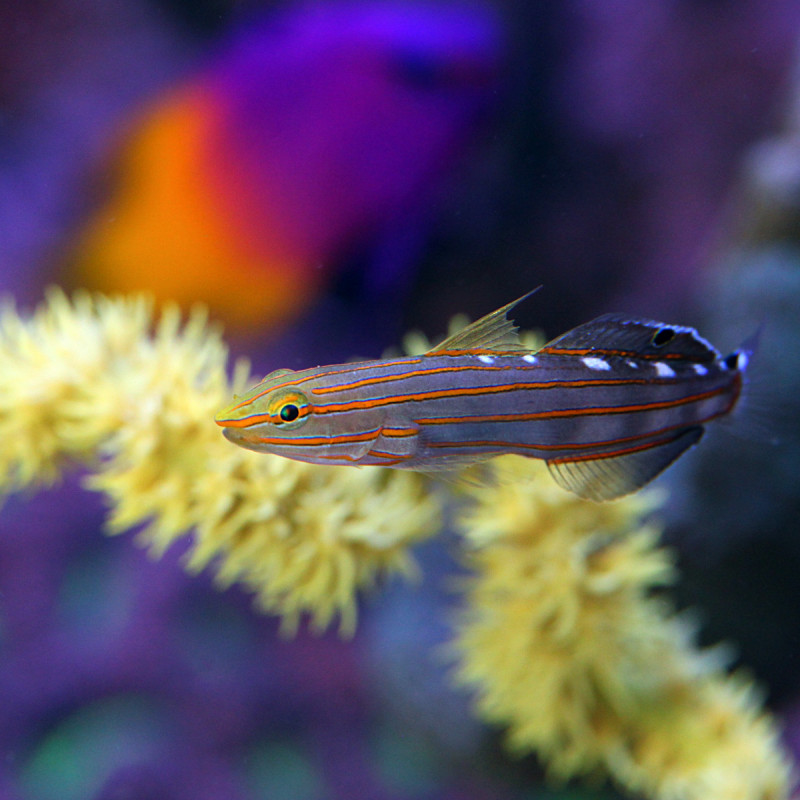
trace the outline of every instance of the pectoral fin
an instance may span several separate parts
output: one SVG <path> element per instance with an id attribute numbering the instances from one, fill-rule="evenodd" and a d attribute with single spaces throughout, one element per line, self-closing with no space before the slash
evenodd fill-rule
<path id="1" fill-rule="evenodd" d="M 700 425 L 681 430 L 668 438 L 631 446 L 624 451 L 617 451 L 604 455 L 585 455 L 569 459 L 553 459 L 546 462 L 551 474 L 560 486 L 586 499 L 601 501 L 614 499 L 637 490 L 653 479 L 687 449 L 698 442 L 704 431 Z"/>

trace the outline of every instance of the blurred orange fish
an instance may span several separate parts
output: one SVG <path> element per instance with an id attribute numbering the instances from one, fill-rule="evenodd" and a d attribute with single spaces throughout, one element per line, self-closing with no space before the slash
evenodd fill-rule
<path id="1" fill-rule="evenodd" d="M 110 196 L 79 237 L 67 282 L 105 291 L 150 290 L 160 301 L 172 299 L 186 306 L 200 300 L 235 330 L 259 330 L 286 322 L 314 298 L 337 265 L 354 249 L 368 245 L 424 201 L 425 192 L 455 153 L 488 99 L 499 53 L 498 29 L 491 13 L 477 5 L 425 6 L 399 2 L 392 4 L 351 4 L 302 7 L 238 35 L 200 75 L 167 93 L 140 117 L 120 158 Z"/>

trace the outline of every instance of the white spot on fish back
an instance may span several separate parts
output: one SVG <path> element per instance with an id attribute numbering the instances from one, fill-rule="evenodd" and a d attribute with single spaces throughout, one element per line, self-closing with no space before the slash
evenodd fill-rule
<path id="1" fill-rule="evenodd" d="M 494 358 L 490 356 L 486 355 L 480 355 L 478 357 L 480 361 L 486 364 L 491 364 L 494 362 Z"/>
<path id="2" fill-rule="evenodd" d="M 675 377 L 675 372 L 670 366 L 663 362 L 658 361 L 653 363 L 658 377 Z"/>
<path id="3" fill-rule="evenodd" d="M 744 351 L 739 351 L 737 355 L 737 369 L 742 370 L 746 369 L 748 362 L 748 354 Z"/>
<path id="4" fill-rule="evenodd" d="M 626 362 L 627 366 L 628 366 L 633 369 L 638 369 L 638 365 L 639 366 L 636 362 L 631 360 L 627 360 Z"/>
<path id="5" fill-rule="evenodd" d="M 589 368 L 595 370 L 610 370 L 611 368 L 610 364 L 606 361 L 597 357 L 588 356 L 581 359 L 584 364 Z"/>
<path id="6" fill-rule="evenodd" d="M 537 363 L 537 358 L 535 355 L 531 354 L 526 354 L 528 355 L 523 356 L 523 360 L 529 364 L 533 364 Z"/>
<path id="7" fill-rule="evenodd" d="M 704 365 L 700 364 L 693 364 L 693 368 L 697 375 L 705 375 L 708 373 L 708 369 Z"/>

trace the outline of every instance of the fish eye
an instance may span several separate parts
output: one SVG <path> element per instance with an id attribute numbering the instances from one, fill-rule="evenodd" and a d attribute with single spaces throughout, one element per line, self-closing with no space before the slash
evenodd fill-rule
<path id="1" fill-rule="evenodd" d="M 663 347 L 674 339 L 676 334 L 674 329 L 667 327 L 662 327 L 652 336 L 652 344 L 657 347 Z"/>
<path id="2" fill-rule="evenodd" d="M 311 407 L 305 394 L 293 388 L 287 388 L 276 391 L 270 399 L 268 406 L 268 412 L 271 422 L 283 429 L 293 429 L 301 426 L 308 420 Z"/>
<path id="3" fill-rule="evenodd" d="M 291 422 L 298 418 L 299 412 L 298 406 L 292 403 L 287 403 L 280 409 L 279 414 L 280 418 L 285 422 Z"/>

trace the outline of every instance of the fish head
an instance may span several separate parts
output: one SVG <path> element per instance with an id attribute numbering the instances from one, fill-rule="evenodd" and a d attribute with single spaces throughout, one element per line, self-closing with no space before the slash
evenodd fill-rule
<path id="1" fill-rule="evenodd" d="M 357 409 L 355 413 L 336 413 L 349 403 L 339 403 L 333 398 L 330 383 L 331 375 L 340 375 L 343 370 L 317 367 L 295 372 L 285 369 L 274 372 L 217 414 L 215 420 L 228 440 L 244 448 L 314 464 L 352 465 L 361 463 L 380 435 L 384 421 L 382 409 Z"/>
<path id="2" fill-rule="evenodd" d="M 302 374 L 288 369 L 280 369 L 271 373 L 241 396 L 235 396 L 233 403 L 221 410 L 215 417 L 216 423 L 224 429 L 223 433 L 227 439 L 243 447 L 263 452 L 272 452 L 271 441 L 284 439 L 288 442 L 292 440 L 294 432 L 308 423 L 311 415 L 312 405 L 307 392 L 298 385 L 297 376 Z"/>

